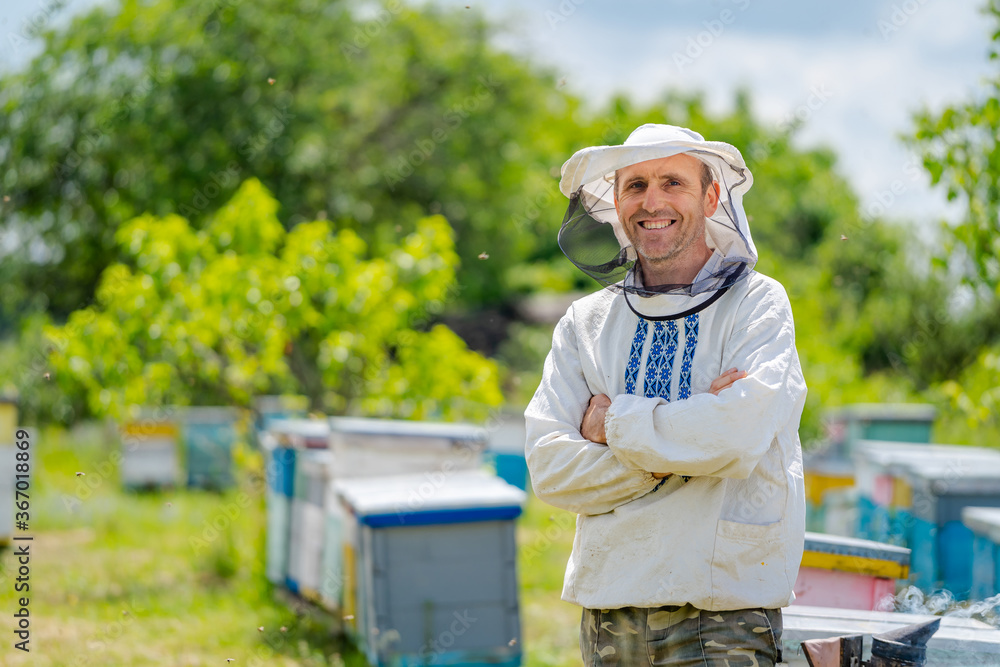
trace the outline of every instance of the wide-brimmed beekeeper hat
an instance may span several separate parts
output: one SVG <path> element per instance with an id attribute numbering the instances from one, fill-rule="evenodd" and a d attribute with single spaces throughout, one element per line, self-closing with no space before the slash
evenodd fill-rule
<path id="1" fill-rule="evenodd" d="M 660 124 L 645 124 L 635 130 L 622 145 L 588 147 L 577 152 L 561 167 L 560 191 L 571 200 L 559 234 L 560 248 L 576 266 L 605 286 L 654 299 L 653 310 L 662 314 L 649 319 L 669 319 L 700 310 L 749 273 L 757 261 L 756 253 L 741 200 L 754 181 L 738 149 L 728 143 L 706 140 L 698 133 L 682 127 Z M 686 285 L 645 285 L 638 270 L 637 255 L 625 233 L 614 205 L 614 183 L 616 170 L 641 162 L 682 154 L 688 154 L 707 164 L 719 189 L 719 204 L 714 214 L 706 219 L 706 242 L 714 254 L 694 282 Z"/>

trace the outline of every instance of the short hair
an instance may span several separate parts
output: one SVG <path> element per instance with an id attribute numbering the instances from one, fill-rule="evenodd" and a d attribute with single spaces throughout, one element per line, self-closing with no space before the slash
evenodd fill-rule
<path id="1" fill-rule="evenodd" d="M 702 170 L 700 182 L 701 183 L 704 195 L 715 180 L 710 167 L 706 162 L 699 160 L 701 162 Z M 620 169 L 614 171 L 615 173 L 613 183 L 613 191 L 616 198 L 618 194 L 617 186 L 619 173 Z"/>

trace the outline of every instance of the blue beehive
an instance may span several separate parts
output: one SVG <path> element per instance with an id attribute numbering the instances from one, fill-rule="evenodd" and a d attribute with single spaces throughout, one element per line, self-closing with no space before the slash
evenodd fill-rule
<path id="1" fill-rule="evenodd" d="M 268 470 L 268 483 L 266 495 L 267 520 L 266 539 L 266 573 L 268 580 L 275 584 L 284 584 L 287 576 L 290 531 L 291 501 L 293 490 L 295 451 L 285 447 L 277 447 L 273 439 L 262 439 Z"/>
<path id="2" fill-rule="evenodd" d="M 187 485 L 192 488 L 200 488 L 220 490 L 230 487 L 233 483 L 232 466 L 234 445 L 236 441 L 236 423 L 238 416 L 236 409 L 221 407 L 190 407 L 184 409 L 182 415 L 182 433 L 184 445 Z"/>
<path id="3" fill-rule="evenodd" d="M 284 585 L 294 592 L 299 590 L 296 576 L 290 576 L 293 522 L 296 492 L 297 463 L 303 452 L 310 449 L 322 449 L 326 447 L 329 439 L 329 428 L 325 419 L 275 419 L 270 422 L 268 429 L 261 438 L 261 446 L 265 453 L 268 486 L 267 495 L 267 529 L 266 548 L 267 552 L 266 569 L 268 579 L 273 583 Z M 294 574 L 298 573 L 299 562 L 295 561 Z"/>
<path id="4" fill-rule="evenodd" d="M 486 439 L 486 430 L 470 425 L 362 418 L 334 417 L 329 420 L 331 449 L 333 457 L 329 471 L 331 479 L 343 479 L 412 473 L 424 471 L 436 477 L 453 474 L 457 471 L 476 469 L 482 464 L 482 452 Z M 344 595 L 345 572 L 353 568 L 344 564 L 354 553 L 344 549 L 345 518 L 333 484 L 329 484 L 324 505 L 326 515 L 323 530 L 324 540 L 319 591 L 320 604 L 341 614 L 345 605 Z"/>
<path id="5" fill-rule="evenodd" d="M 1000 591 L 1000 537 L 1000 508 L 990 507 L 970 507 L 962 509 L 962 522 L 973 534 L 973 555 L 971 599 L 982 600 L 997 595 Z"/>
<path id="6" fill-rule="evenodd" d="M 858 537 L 910 547 L 914 526 L 912 491 L 907 470 L 915 466 L 937 466 L 944 469 L 958 461 L 983 461 L 987 463 L 1000 460 L 1000 452 L 991 449 L 950 445 L 935 445 L 874 441 L 859 441 L 855 447 L 856 487 L 858 491 Z"/>
<path id="7" fill-rule="evenodd" d="M 494 463 L 497 475 L 509 483 L 523 490 L 527 489 L 530 483 L 525 454 L 526 431 L 524 417 L 522 413 L 512 414 L 501 414 L 490 424 L 489 433 L 488 451 Z"/>
<path id="8" fill-rule="evenodd" d="M 864 539 L 903 546 L 908 544 L 906 516 L 909 502 L 901 492 L 899 481 L 901 473 L 898 465 L 931 450 L 931 445 L 878 441 L 861 441 L 856 443 L 853 452 L 855 468 L 855 485 L 857 489 L 857 536 Z"/>
<path id="9" fill-rule="evenodd" d="M 344 537 L 342 595 L 349 628 L 372 665 L 520 665 L 521 649 L 516 570 L 515 522 L 524 501 L 524 492 L 498 478 L 478 471 L 460 471 L 442 475 L 427 474 L 342 480 L 333 482 L 342 509 Z"/>
<path id="10" fill-rule="evenodd" d="M 969 506 L 1000 507 L 1000 453 L 994 452 L 993 458 L 983 458 L 974 452 L 967 456 L 958 455 L 948 460 L 919 460 L 909 463 L 906 473 L 912 492 L 912 517 L 911 548 L 914 554 L 912 567 L 915 583 L 923 588 L 944 587 L 960 599 L 969 598 L 972 588 L 973 550 L 973 532 L 962 523 L 962 509 Z"/>
<path id="11" fill-rule="evenodd" d="M 828 439 L 821 451 L 804 453 L 804 472 L 806 493 L 807 525 L 808 530 L 833 530 L 843 532 L 848 512 L 854 515 L 852 523 L 857 525 L 855 530 L 847 531 L 863 538 L 881 541 L 891 538 L 893 531 L 889 526 L 889 518 L 884 506 L 874 500 L 871 489 L 857 495 L 857 508 L 847 506 L 854 496 L 847 490 L 856 485 L 851 459 L 860 441 L 869 440 L 914 443 L 929 443 L 935 412 L 934 406 L 920 404 L 855 404 L 828 411 L 826 415 Z"/>

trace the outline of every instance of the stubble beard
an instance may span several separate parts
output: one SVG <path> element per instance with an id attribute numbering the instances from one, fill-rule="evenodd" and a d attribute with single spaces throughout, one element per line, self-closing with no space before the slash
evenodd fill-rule
<path id="1" fill-rule="evenodd" d="M 673 245 L 658 254 L 654 254 L 646 249 L 641 241 L 639 232 L 642 228 L 636 218 L 640 220 L 647 219 L 636 215 L 627 230 L 627 235 L 637 254 L 641 263 L 646 269 L 645 274 L 650 275 L 653 269 L 669 269 L 673 263 L 695 244 L 698 238 L 698 234 L 688 234 L 676 239 Z M 681 227 L 677 230 L 687 232 L 690 226 L 697 226 L 695 222 L 687 219 L 679 219 L 676 225 Z M 660 215 L 646 216 L 647 217 L 661 217 Z"/>

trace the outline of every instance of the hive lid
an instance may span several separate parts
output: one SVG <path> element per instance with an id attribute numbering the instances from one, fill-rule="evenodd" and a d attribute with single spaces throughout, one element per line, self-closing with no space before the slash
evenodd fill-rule
<path id="1" fill-rule="evenodd" d="M 982 459 L 975 457 L 963 457 L 944 460 L 918 460 L 907 463 L 902 468 L 902 472 L 913 487 L 929 488 L 934 495 L 948 495 L 982 493 L 991 494 L 1000 492 L 1000 457 L 992 459 Z"/>
<path id="2" fill-rule="evenodd" d="M 349 417 L 330 417 L 329 428 L 334 433 L 357 435 L 386 436 L 395 436 L 403 438 L 429 438 L 459 441 L 486 442 L 487 436 L 485 429 L 468 424 L 414 421 Z"/>
<path id="3" fill-rule="evenodd" d="M 847 572 L 879 577 L 900 579 L 908 577 L 911 551 L 907 548 L 862 539 L 807 532 L 805 538 L 802 566 Z"/>
<path id="4" fill-rule="evenodd" d="M 910 467 L 920 465 L 940 465 L 952 460 L 1000 462 L 1000 451 L 994 449 L 961 445 L 904 443 L 890 441 L 862 440 L 857 443 L 854 453 L 855 458 L 883 466 L 895 466 Z"/>
<path id="5" fill-rule="evenodd" d="M 332 480 L 334 491 L 359 519 L 363 523 L 374 527 L 419 525 L 509 519 L 519 516 L 526 496 L 524 492 L 495 476 L 479 471 L 434 471 L 418 474 Z"/>
<path id="6" fill-rule="evenodd" d="M 967 506 L 962 508 L 961 513 L 962 522 L 967 527 L 974 532 L 987 537 L 994 542 L 1000 542 L 1000 508 Z"/>
<path id="7" fill-rule="evenodd" d="M 271 420 L 268 426 L 268 430 L 282 445 L 298 447 L 327 448 L 330 430 L 327 420 L 322 419 L 280 418 Z"/>
<path id="8" fill-rule="evenodd" d="M 809 551 L 892 561 L 905 565 L 909 565 L 911 549 L 864 539 L 811 532 L 806 532 L 804 550 Z"/>

